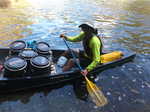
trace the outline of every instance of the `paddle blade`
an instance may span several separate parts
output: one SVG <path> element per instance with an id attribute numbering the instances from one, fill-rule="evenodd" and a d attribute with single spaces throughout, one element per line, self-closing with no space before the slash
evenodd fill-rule
<path id="1" fill-rule="evenodd" d="M 87 89 L 91 98 L 92 98 L 92 101 L 99 107 L 106 105 L 108 103 L 107 99 L 102 92 L 94 83 L 87 79 L 89 78 L 85 77 L 87 84 Z"/>

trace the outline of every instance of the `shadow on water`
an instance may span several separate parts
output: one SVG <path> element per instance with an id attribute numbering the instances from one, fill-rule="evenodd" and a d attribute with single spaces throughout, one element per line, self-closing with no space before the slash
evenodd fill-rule
<path id="1" fill-rule="evenodd" d="M 82 106 L 88 103 L 92 103 L 90 100 L 89 102 L 88 93 L 86 89 L 86 84 L 84 79 L 80 79 L 69 82 L 67 82 L 65 83 L 52 86 L 48 86 L 40 88 L 35 88 L 22 91 L 14 92 L 5 94 L 1 94 L 0 97 L 1 110 L 3 111 L 5 110 L 6 112 L 13 111 L 20 111 L 20 107 L 21 108 L 27 107 L 27 111 L 31 111 L 33 109 L 36 111 L 40 111 L 44 112 L 43 109 L 46 111 L 48 110 L 52 111 L 63 112 L 65 111 L 69 104 L 70 106 L 74 104 L 76 108 L 74 109 L 76 110 L 82 108 L 78 105 L 82 105 Z M 74 99 L 79 99 L 79 101 L 75 101 Z M 94 80 L 92 76 L 90 80 Z M 71 112 L 72 108 L 68 108 Z M 37 107 L 35 110 L 34 107 Z M 10 106 L 12 105 L 13 107 Z M 62 107 L 63 105 L 63 109 Z M 85 108 L 84 110 L 86 110 Z M 57 108 L 59 109 L 56 109 Z"/>
<path id="2" fill-rule="evenodd" d="M 80 99 L 81 100 L 86 101 L 88 97 L 88 93 L 87 93 L 85 80 L 81 79 L 79 79 L 79 80 L 71 82 L 69 82 L 61 84 L 54 85 L 53 87 L 47 86 L 40 88 L 35 88 L 19 91 L 9 93 L 1 94 L 0 99 L 0 104 L 6 102 L 11 101 L 9 102 L 16 101 L 14 102 L 19 101 L 24 104 L 25 104 L 29 103 L 31 98 L 35 95 L 40 94 L 40 97 L 45 97 L 50 94 L 50 92 L 54 91 L 54 90 L 58 91 L 56 90 L 63 88 L 65 86 L 71 86 L 73 87 L 72 92 L 73 90 L 76 96 L 76 98 Z"/>
<path id="3" fill-rule="evenodd" d="M 64 112 L 66 111 L 71 112 L 71 111 L 83 109 L 88 111 L 88 109 L 85 109 L 84 106 L 85 105 L 90 102 L 87 102 L 87 94 L 85 91 L 86 89 L 84 83 L 81 83 L 79 80 L 77 85 L 77 83 L 60 85 L 57 86 L 52 88 L 50 87 L 45 87 L 41 89 L 33 89 L 29 91 L 23 91 L 15 93 L 11 93 L 3 95 L 0 96 L 0 112 L 11 112 L 9 111 L 17 112 L 21 112 L 19 111 L 26 112 L 33 111 L 44 112 L 48 111 L 53 112 Z M 74 101 L 78 99 L 76 98 L 81 99 L 78 101 Z M 71 106 L 74 105 L 74 107 Z M 66 110 L 67 109 L 69 110 Z"/>

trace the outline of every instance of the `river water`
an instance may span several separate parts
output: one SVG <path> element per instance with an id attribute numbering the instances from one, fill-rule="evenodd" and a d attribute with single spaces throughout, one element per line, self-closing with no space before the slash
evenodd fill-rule
<path id="1" fill-rule="evenodd" d="M 97 85 L 101 86 L 105 95 L 108 98 L 109 104 L 101 108 L 97 108 L 88 98 L 87 101 L 81 100 L 74 91 L 72 85 L 66 85 L 60 88 L 55 89 L 51 90 L 46 90 L 35 92 L 24 92 L 1 96 L 0 99 L 0 112 L 29 112 L 33 111 L 40 112 L 106 112 L 150 112 L 150 72 L 149 68 L 150 64 L 150 17 L 150 0 L 0 0 L 0 47 L 4 47 L 8 46 L 11 42 L 18 39 L 22 39 L 26 41 L 32 40 L 43 41 L 47 41 L 51 46 L 55 48 L 66 49 L 64 42 L 59 38 L 58 38 L 61 33 L 72 36 L 78 34 L 80 30 L 79 30 L 78 26 L 83 23 L 87 23 L 92 25 L 98 28 L 100 34 L 104 35 L 104 49 L 111 51 L 117 50 L 121 50 L 125 52 L 135 52 L 137 55 L 133 62 L 130 62 L 118 67 L 110 69 L 100 73 L 99 78 Z M 74 44 L 70 43 L 71 47 L 81 47 L 80 43 Z"/>

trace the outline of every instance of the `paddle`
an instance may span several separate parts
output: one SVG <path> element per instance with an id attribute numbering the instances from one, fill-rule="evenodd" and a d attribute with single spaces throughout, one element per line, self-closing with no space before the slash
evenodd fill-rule
<path id="1" fill-rule="evenodd" d="M 88 76 L 84 76 L 86 80 L 86 86 L 90 96 L 91 96 L 91 97 L 93 101 L 98 107 L 106 105 L 108 103 L 107 99 L 103 94 L 101 90 L 91 81 L 86 77 Z M 68 45 L 66 40 L 64 39 L 63 39 L 68 49 L 71 53 L 71 55 L 72 55 L 74 60 L 76 63 L 78 67 L 81 71 L 83 70 L 82 67 L 81 67 L 79 62 L 77 60 L 76 62 L 76 57 L 72 50 L 70 49 L 69 45 Z"/>

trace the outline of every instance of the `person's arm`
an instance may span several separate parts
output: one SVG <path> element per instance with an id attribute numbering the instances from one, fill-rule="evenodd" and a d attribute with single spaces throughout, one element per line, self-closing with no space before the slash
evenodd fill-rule
<path id="1" fill-rule="evenodd" d="M 86 68 L 88 71 L 89 72 L 95 68 L 99 63 L 100 65 L 100 49 L 101 45 L 98 39 L 97 38 L 93 38 L 95 39 L 92 39 L 90 43 L 90 47 L 92 51 L 92 58 L 93 62 L 92 60 L 91 64 L 89 64 Z"/>
<path id="2" fill-rule="evenodd" d="M 84 37 L 84 32 L 81 32 L 79 35 L 71 37 L 66 36 L 65 39 L 68 41 L 74 42 L 78 42 L 82 40 Z"/>

